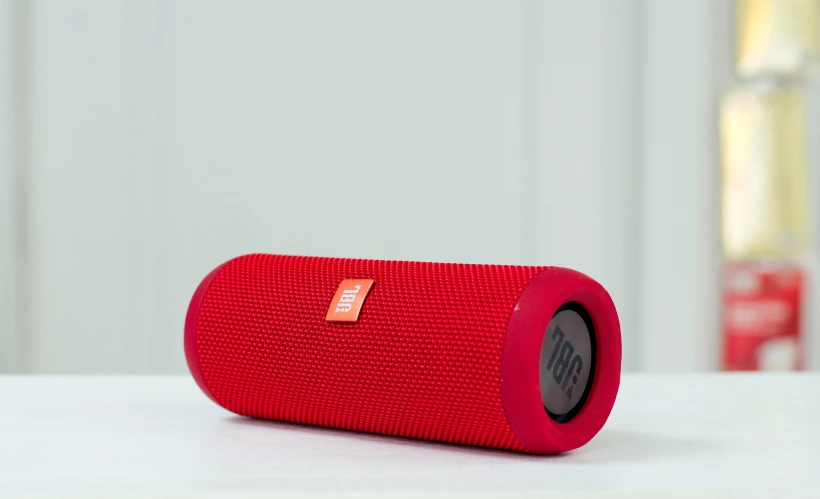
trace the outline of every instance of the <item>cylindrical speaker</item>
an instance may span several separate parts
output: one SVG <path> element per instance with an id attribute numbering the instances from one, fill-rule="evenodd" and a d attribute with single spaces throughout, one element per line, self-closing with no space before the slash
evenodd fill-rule
<path id="1" fill-rule="evenodd" d="M 621 335 L 616 310 L 607 292 L 590 277 L 565 268 L 366 260 L 256 254 L 236 258 L 215 269 L 199 285 L 190 304 L 185 325 L 185 351 L 190 371 L 202 390 L 219 405 L 240 415 L 373 433 L 539 453 L 560 453 L 584 445 L 601 429 L 612 409 L 619 385 L 621 361 Z"/>

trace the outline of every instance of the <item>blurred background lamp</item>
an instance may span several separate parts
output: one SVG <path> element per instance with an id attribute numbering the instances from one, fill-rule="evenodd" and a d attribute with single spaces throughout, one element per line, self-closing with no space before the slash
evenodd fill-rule
<path id="1" fill-rule="evenodd" d="M 748 78 L 761 74 L 770 73 L 785 75 L 795 75 L 800 73 L 809 61 L 816 60 L 820 50 L 820 0 L 737 0 L 736 44 L 737 56 L 736 68 L 740 76 Z"/>
<path id="2" fill-rule="evenodd" d="M 731 260 L 743 260 L 762 256 L 783 258 L 796 256 L 805 251 L 809 245 L 807 205 L 807 161 L 805 147 L 805 123 L 803 94 L 798 88 L 749 88 L 732 91 L 723 98 L 721 113 L 721 159 L 723 176 L 722 195 L 722 238 L 725 257 Z"/>

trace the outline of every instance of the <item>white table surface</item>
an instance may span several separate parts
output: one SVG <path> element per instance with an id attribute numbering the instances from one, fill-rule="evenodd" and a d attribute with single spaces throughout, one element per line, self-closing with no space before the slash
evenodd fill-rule
<path id="1" fill-rule="evenodd" d="M 602 432 L 587 446 L 562 456 L 542 457 L 253 420 L 232 415 L 207 399 L 188 376 L 160 377 L 0 377 L 0 497 L 120 497 L 285 497 L 330 497 L 343 493 L 369 497 L 433 495 L 437 497 L 820 497 L 820 376 L 805 374 L 713 374 L 709 375 L 625 375 L 613 414 Z"/>

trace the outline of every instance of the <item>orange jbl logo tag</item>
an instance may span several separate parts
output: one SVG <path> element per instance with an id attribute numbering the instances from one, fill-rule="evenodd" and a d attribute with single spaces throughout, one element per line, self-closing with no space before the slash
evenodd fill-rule
<path id="1" fill-rule="evenodd" d="M 340 284 L 330 304 L 326 317 L 326 321 L 339 322 L 357 322 L 364 301 L 369 291 L 374 283 L 374 279 L 345 279 Z"/>

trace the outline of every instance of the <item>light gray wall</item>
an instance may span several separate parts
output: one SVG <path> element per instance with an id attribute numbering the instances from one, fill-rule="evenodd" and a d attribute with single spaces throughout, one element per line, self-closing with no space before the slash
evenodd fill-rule
<path id="1" fill-rule="evenodd" d="M 537 66 L 538 89 L 531 105 L 536 115 L 534 122 L 537 138 L 535 165 L 533 177 L 534 218 L 531 231 L 536 235 L 528 249 L 533 260 L 573 268 L 596 278 L 608 289 L 618 309 L 624 336 L 624 365 L 631 370 L 637 368 L 636 345 L 638 338 L 635 318 L 637 293 L 635 277 L 638 270 L 638 220 L 640 177 L 640 94 L 641 90 L 640 31 L 641 4 L 637 1 L 606 2 L 598 0 L 580 0 L 572 2 L 545 2 L 538 5 L 537 55 L 528 62 Z"/>
<path id="2" fill-rule="evenodd" d="M 13 149 L 14 142 L 13 107 L 13 79 L 15 74 L 12 54 L 13 50 L 13 12 L 11 0 L 0 0 L 0 372 L 10 370 L 12 361 L 18 352 L 12 340 L 16 332 L 13 315 L 14 309 L 14 284 L 10 275 L 13 268 L 13 255 L 12 248 L 14 237 L 13 226 L 12 183 L 15 160 Z"/>
<path id="3" fill-rule="evenodd" d="M 232 256 L 255 251 L 365 257 L 480 262 L 518 262 L 521 249 L 521 165 L 519 139 L 521 122 L 520 11 L 499 2 L 196 2 L 73 1 L 35 3 L 33 18 L 39 34 L 34 60 L 33 117 L 34 190 L 32 204 L 34 370 L 38 372 L 127 372 L 182 370 L 181 333 L 187 302 L 197 283 L 210 269 Z M 359 203 L 365 208 L 351 221 L 347 207 Z"/>
<path id="4" fill-rule="evenodd" d="M 642 108 L 643 124 L 642 159 L 639 257 L 641 261 L 640 271 L 636 274 L 639 284 L 638 328 L 643 333 L 637 354 L 642 369 L 652 371 L 708 370 L 718 366 L 720 346 L 719 321 L 720 246 L 719 239 L 719 174 L 717 134 L 718 72 L 723 70 L 719 65 L 731 66 L 731 59 L 724 57 L 733 44 L 727 30 L 731 25 L 727 3 L 708 0 L 691 0 L 686 2 L 646 2 L 643 21 Z"/>
<path id="5" fill-rule="evenodd" d="M 627 369 L 710 369 L 711 319 L 700 315 L 692 344 L 680 351 L 681 340 L 664 329 L 668 320 L 685 321 L 690 303 L 700 303 L 711 259 L 698 225 L 710 209 L 691 200 L 709 189 L 712 147 L 707 138 L 711 117 L 708 42 L 692 41 L 690 32 L 673 24 L 677 16 L 700 36 L 708 36 L 712 17 L 705 0 L 683 7 L 674 2 L 544 1 L 250 2 L 35 0 L 30 5 L 32 35 L 30 129 L 31 190 L 27 198 L 30 268 L 28 301 L 33 372 L 166 372 L 183 370 L 182 325 L 188 299 L 202 276 L 231 256 L 254 251 L 418 260 L 569 265 L 591 275 L 610 289 L 622 318 Z M 690 274 L 675 287 L 653 274 L 667 272 L 666 251 Z M 362 197 L 368 208 L 351 228 L 341 207 Z M 682 69 L 662 58 L 666 50 L 683 50 Z M 671 352 L 678 356 L 670 365 L 652 359 Z M 677 233 L 696 240 L 676 246 Z M 683 101 L 667 103 L 667 90 Z M 696 219 L 681 220 L 693 208 Z"/>
<path id="6" fill-rule="evenodd" d="M 21 257 L 22 244 L 19 207 L 21 183 L 18 156 L 18 142 L 21 138 L 16 121 L 20 107 L 17 102 L 19 79 L 18 65 L 19 39 L 20 31 L 14 23 L 20 19 L 19 3 L 12 0 L 0 0 L 0 372 L 17 372 L 26 368 L 27 350 L 22 342 L 23 330 L 23 302 L 21 298 L 24 273 L 20 273 L 24 266 Z"/>

